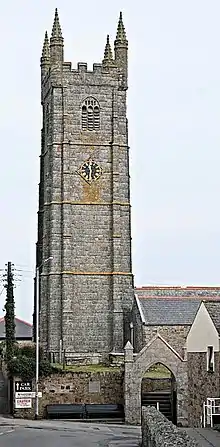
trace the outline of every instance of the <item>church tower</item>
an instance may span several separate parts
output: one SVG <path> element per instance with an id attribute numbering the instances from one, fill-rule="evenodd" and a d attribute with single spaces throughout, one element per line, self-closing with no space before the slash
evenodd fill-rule
<path id="1" fill-rule="evenodd" d="M 61 343 L 62 348 L 84 358 L 97 355 L 101 362 L 112 352 L 121 352 L 128 337 L 129 314 L 134 296 L 131 260 L 131 235 L 128 130 L 126 114 L 127 72 L 127 59 L 128 45 L 121 12 L 119 19 L 113 57 L 108 35 L 102 63 L 93 63 L 93 71 L 88 71 L 86 63 L 78 62 L 77 69 L 73 69 L 70 62 L 64 62 L 64 42 L 57 10 L 56 10 L 50 41 L 46 32 L 41 59 L 41 99 L 43 114 L 43 122 L 41 143 L 37 255 L 37 265 L 40 269 L 40 341 L 47 352 L 58 351 Z"/>

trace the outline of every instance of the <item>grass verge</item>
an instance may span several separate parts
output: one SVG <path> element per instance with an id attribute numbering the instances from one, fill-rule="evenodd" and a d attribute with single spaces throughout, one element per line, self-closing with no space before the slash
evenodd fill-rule
<path id="1" fill-rule="evenodd" d="M 112 367 L 98 364 L 99 365 L 69 365 L 64 367 L 66 368 L 63 368 L 63 365 L 59 364 L 53 364 L 53 366 L 54 366 L 62 371 L 73 372 L 91 372 L 95 373 L 104 372 L 120 372 L 120 368 L 116 367 Z"/>

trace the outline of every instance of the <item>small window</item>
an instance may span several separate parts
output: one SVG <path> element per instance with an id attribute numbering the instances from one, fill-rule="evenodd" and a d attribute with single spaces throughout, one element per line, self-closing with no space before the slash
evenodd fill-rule
<path id="1" fill-rule="evenodd" d="M 84 102 L 82 106 L 82 130 L 84 130 L 95 131 L 100 129 L 100 108 L 97 100 L 91 97 L 88 97 Z"/>
<path id="2" fill-rule="evenodd" d="M 214 372 L 214 347 L 212 346 L 208 346 L 207 349 L 207 371 L 210 372 Z"/>

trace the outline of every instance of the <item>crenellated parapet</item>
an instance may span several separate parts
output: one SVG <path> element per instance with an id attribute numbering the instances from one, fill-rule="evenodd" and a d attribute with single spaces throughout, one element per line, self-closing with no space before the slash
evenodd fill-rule
<path id="1" fill-rule="evenodd" d="M 56 8 L 50 41 L 49 41 L 47 32 L 46 31 L 43 45 L 41 61 L 41 78 L 42 86 L 47 84 L 49 71 L 51 73 L 50 82 L 53 82 L 53 78 L 59 77 L 61 72 L 65 75 L 66 73 L 79 74 L 88 74 L 88 82 L 90 82 L 92 74 L 96 75 L 104 75 L 104 79 L 108 73 L 116 79 L 125 90 L 127 89 L 127 67 L 128 63 L 127 59 L 128 45 L 121 12 L 120 14 L 114 46 L 114 58 L 113 55 L 109 35 L 107 35 L 107 39 L 104 51 L 104 55 L 102 63 L 94 63 L 92 71 L 87 69 L 87 63 L 83 62 L 78 62 L 77 69 L 73 68 L 71 62 L 64 62 L 64 41 L 59 19 L 58 10 Z M 48 85 L 45 89 L 48 90 Z"/>

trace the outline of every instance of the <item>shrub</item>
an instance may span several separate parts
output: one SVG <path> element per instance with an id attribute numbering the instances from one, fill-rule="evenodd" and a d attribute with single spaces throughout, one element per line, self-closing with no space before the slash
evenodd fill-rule
<path id="1" fill-rule="evenodd" d="M 10 376 L 15 376 L 20 378 L 25 381 L 31 380 L 35 377 L 36 371 L 36 359 L 35 346 L 34 344 L 22 345 L 16 344 L 14 352 L 15 356 L 7 362 L 8 371 Z M 42 349 L 40 349 L 39 362 L 39 376 L 43 376 L 45 377 L 51 375 L 59 370 L 51 365 L 48 359 L 44 358 Z"/>
<path id="2" fill-rule="evenodd" d="M 11 376 L 15 376 L 19 377 L 23 380 L 25 381 L 30 380 L 34 377 L 35 373 L 35 360 L 25 356 L 21 355 L 21 356 L 16 357 L 8 361 L 8 365 L 7 363 L 9 373 Z"/>
<path id="3" fill-rule="evenodd" d="M 4 342 L 0 342 L 0 357 L 3 357 L 4 351 L 5 353 L 5 349 L 6 343 Z"/>
<path id="4" fill-rule="evenodd" d="M 26 357 L 35 359 L 36 355 L 36 347 L 34 343 L 30 343 L 28 344 L 17 344 L 14 353 L 15 351 L 15 356 L 26 356 Z M 41 347 L 39 350 L 39 358 L 42 359 L 43 357 L 43 351 Z"/>

